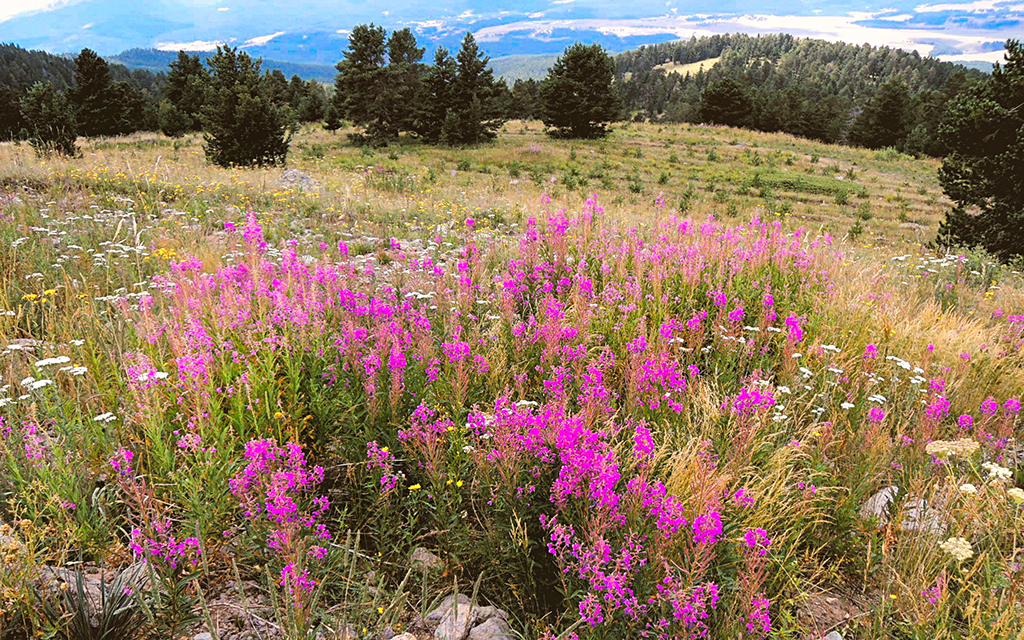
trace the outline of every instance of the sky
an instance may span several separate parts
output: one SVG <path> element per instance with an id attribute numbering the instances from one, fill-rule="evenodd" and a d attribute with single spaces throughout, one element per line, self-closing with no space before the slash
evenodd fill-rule
<path id="1" fill-rule="evenodd" d="M 245 46 L 290 55 L 295 59 L 336 55 L 335 46 L 355 23 L 374 21 L 392 29 L 410 25 L 422 40 L 447 43 L 469 29 L 488 48 L 500 53 L 557 53 L 574 40 L 600 41 L 615 51 L 645 43 L 720 33 L 787 33 L 830 40 L 897 47 L 953 61 L 1002 61 L 1003 42 L 1010 37 L 1024 38 L 1024 0 L 974 0 L 970 2 L 922 2 L 918 0 L 758 0 L 724 0 L 714 3 L 679 0 L 495 0 L 404 0 L 400 3 L 361 0 L 0 0 L 0 40 L 61 53 L 89 46 L 107 55 L 130 47 L 207 50 L 222 42 Z"/>

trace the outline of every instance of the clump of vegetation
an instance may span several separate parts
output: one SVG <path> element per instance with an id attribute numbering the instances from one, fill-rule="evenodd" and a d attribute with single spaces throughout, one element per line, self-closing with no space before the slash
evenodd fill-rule
<path id="1" fill-rule="evenodd" d="M 251 59 L 246 52 L 226 46 L 219 48 L 208 60 L 211 70 L 210 81 L 203 110 L 205 149 L 207 160 L 221 166 L 261 166 L 282 164 L 286 159 L 292 134 L 286 130 L 285 116 L 260 90 L 260 61 Z"/>

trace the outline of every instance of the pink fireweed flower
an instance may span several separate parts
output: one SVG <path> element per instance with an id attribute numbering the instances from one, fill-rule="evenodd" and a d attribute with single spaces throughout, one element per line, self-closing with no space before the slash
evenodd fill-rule
<path id="1" fill-rule="evenodd" d="M 633 449 L 638 461 L 642 464 L 648 464 L 653 461 L 655 449 L 655 445 L 651 431 L 642 423 L 636 425 L 634 429 L 634 444 Z"/>
<path id="2" fill-rule="evenodd" d="M 758 556 L 765 556 L 771 543 L 765 530 L 761 528 L 755 528 L 746 530 L 744 537 L 744 544 L 748 552 L 751 552 Z"/>
<path id="3" fill-rule="evenodd" d="M 802 327 L 803 320 L 801 317 L 790 315 L 785 319 L 785 325 L 789 330 L 789 338 L 795 342 L 799 342 L 803 339 L 804 333 Z"/>
<path id="4" fill-rule="evenodd" d="M 732 494 L 731 499 L 734 504 L 740 507 L 748 507 L 754 504 L 754 498 L 743 488 L 741 487 Z"/>
<path id="5" fill-rule="evenodd" d="M 761 594 L 752 598 L 750 611 L 746 619 L 746 628 L 750 633 L 757 634 L 763 637 L 767 637 L 771 630 L 771 623 L 769 615 L 769 611 L 770 601 Z"/>
<path id="6" fill-rule="evenodd" d="M 878 407 L 874 407 L 869 410 L 868 415 L 868 421 L 874 424 L 878 424 L 882 422 L 885 418 L 885 414 L 884 410 Z"/>
<path id="7" fill-rule="evenodd" d="M 246 224 L 243 230 L 243 239 L 245 243 L 262 249 L 268 245 L 265 241 L 262 228 L 258 221 L 255 211 L 248 211 L 246 218 Z"/>
<path id="8" fill-rule="evenodd" d="M 878 350 L 876 344 L 868 344 L 865 348 L 864 352 L 863 357 L 866 360 L 874 359 L 878 357 Z"/>
<path id="9" fill-rule="evenodd" d="M 134 456 L 133 452 L 123 447 L 119 447 L 115 452 L 110 459 L 109 463 L 116 473 L 123 477 L 131 476 L 133 472 L 131 464 Z"/>
<path id="10" fill-rule="evenodd" d="M 734 310 L 729 313 L 728 318 L 731 323 L 738 323 L 742 321 L 745 315 L 745 312 L 742 306 L 737 306 Z"/>
<path id="11" fill-rule="evenodd" d="M 693 534 L 693 543 L 703 545 L 714 545 L 718 540 L 722 533 L 722 524 L 720 515 L 718 511 L 712 511 L 703 515 L 697 516 L 692 524 Z"/>
<path id="12" fill-rule="evenodd" d="M 194 567 L 198 564 L 201 553 L 201 545 L 199 539 L 192 537 L 185 538 L 179 541 L 173 534 L 173 527 L 171 521 L 167 519 L 155 519 L 151 525 L 151 531 L 147 533 L 138 528 L 132 529 L 129 546 L 137 559 L 145 559 L 151 562 L 159 562 L 172 569 L 177 569 L 184 563 Z"/>
<path id="13" fill-rule="evenodd" d="M 970 430 L 973 425 L 973 417 L 968 414 L 962 414 L 958 419 L 958 424 L 962 429 L 966 430 Z"/>

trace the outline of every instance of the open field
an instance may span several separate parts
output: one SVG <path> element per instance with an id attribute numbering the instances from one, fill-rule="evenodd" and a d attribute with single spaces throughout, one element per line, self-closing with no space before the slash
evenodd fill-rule
<path id="1" fill-rule="evenodd" d="M 683 63 L 670 62 L 655 66 L 656 69 L 661 69 L 668 73 L 676 73 L 683 76 L 689 74 L 694 75 L 701 71 L 707 71 L 717 63 L 722 57 L 718 57 L 710 58 L 691 63 L 681 64 Z"/>
<path id="2" fill-rule="evenodd" d="M 938 162 L 775 135 L 704 126 L 626 125 L 600 141 L 552 141 L 536 122 L 512 122 L 492 145 L 460 150 L 405 144 L 382 150 L 353 148 L 342 135 L 307 127 L 294 139 L 288 169 L 224 170 L 205 164 L 200 137 L 172 140 L 155 134 L 79 142 L 82 158 L 39 160 L 27 146 L 0 145 L 0 566 L 0 638 L 21 638 L 89 625 L 89 610 L 75 618 L 80 592 L 97 594 L 108 579 L 105 625 L 119 638 L 331 638 L 484 638 L 820 638 L 830 630 L 851 638 L 1024 638 L 1024 472 L 1019 399 L 1024 388 L 1024 284 L 1019 273 L 972 253 L 938 253 L 927 248 L 948 205 L 936 181 Z M 435 607 L 454 590 L 467 597 L 457 611 Z"/>

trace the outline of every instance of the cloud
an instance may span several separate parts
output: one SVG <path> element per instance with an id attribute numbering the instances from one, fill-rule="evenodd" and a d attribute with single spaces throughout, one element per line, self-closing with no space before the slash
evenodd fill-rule
<path id="1" fill-rule="evenodd" d="M 988 12 L 997 10 L 998 5 L 1005 4 L 1006 0 L 977 0 L 973 2 L 966 3 L 924 4 L 916 6 L 913 10 L 917 13 L 942 12 L 958 12 L 975 13 Z"/>
<path id="2" fill-rule="evenodd" d="M 226 12 L 230 11 L 230 8 L 228 7 L 218 7 L 217 10 L 219 12 Z"/>
<path id="3" fill-rule="evenodd" d="M 72 4 L 73 0 L 3 0 L 0 4 L 0 22 L 3 22 L 11 18 L 21 14 L 42 11 L 48 11 Z"/>
<path id="4" fill-rule="evenodd" d="M 939 60 L 950 62 L 982 61 L 994 63 L 1005 63 L 1006 48 L 1001 50 L 990 52 L 969 53 L 942 55 L 936 56 Z"/>
<path id="5" fill-rule="evenodd" d="M 270 34 L 256 37 L 255 37 L 245 41 L 241 46 L 243 47 L 260 46 L 264 45 L 276 38 L 285 34 L 287 32 L 281 31 Z"/>
<path id="6" fill-rule="evenodd" d="M 155 48 L 162 51 L 212 51 L 225 43 L 221 41 L 207 41 L 197 40 L 189 42 L 161 42 L 156 44 Z"/>
<path id="7" fill-rule="evenodd" d="M 893 15 L 877 16 L 876 19 L 878 20 L 894 22 L 907 22 L 915 17 L 911 14 L 896 14 L 898 15 Z"/>
<path id="8" fill-rule="evenodd" d="M 86 30 L 89 29 L 94 26 L 94 23 L 91 22 L 86 24 L 81 27 L 82 30 Z"/>

